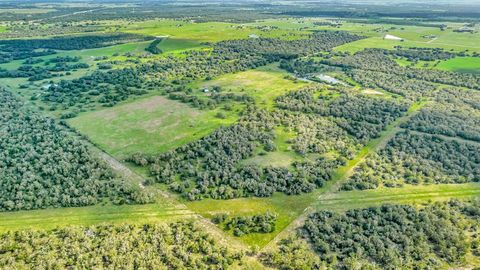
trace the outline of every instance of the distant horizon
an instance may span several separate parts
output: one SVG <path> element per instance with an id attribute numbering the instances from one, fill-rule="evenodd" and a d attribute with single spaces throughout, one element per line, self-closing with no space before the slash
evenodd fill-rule
<path id="1" fill-rule="evenodd" d="M 329 0 L 226 0 L 193 1 L 191 0 L 119 0 L 62 0 L 58 1 L 50 0 L 0 0 L 0 3 L 20 3 L 24 4 L 35 3 L 100 3 L 155 3 L 181 3 L 190 4 L 195 3 L 200 4 L 213 3 L 217 4 L 222 3 L 228 4 L 229 3 L 258 3 L 281 4 L 296 3 L 294 4 L 303 3 L 313 3 L 336 4 L 342 3 L 343 4 L 354 4 L 352 5 L 360 4 L 395 5 L 399 4 L 436 5 L 455 4 L 480 5 L 480 1 L 474 0 L 423 0 L 419 1 L 415 0 L 395 0 L 391 1 L 375 0 L 339 0 L 335 1 Z"/>

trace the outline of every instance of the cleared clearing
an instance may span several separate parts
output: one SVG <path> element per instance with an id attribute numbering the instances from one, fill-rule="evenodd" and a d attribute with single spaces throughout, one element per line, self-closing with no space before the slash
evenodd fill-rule
<path id="1" fill-rule="evenodd" d="M 231 74 L 221 76 L 213 80 L 200 83 L 197 87 L 202 88 L 216 86 L 220 86 L 227 92 L 233 92 L 239 94 L 247 94 L 255 99 L 258 104 L 268 108 L 272 108 L 276 97 L 280 96 L 292 90 L 307 86 L 308 82 L 290 80 L 285 78 L 289 73 L 279 68 L 277 64 L 272 64 L 252 70 Z"/>
<path id="2" fill-rule="evenodd" d="M 473 73 L 480 73 L 480 57 L 457 57 L 445 61 L 441 61 L 437 66 L 436 68 L 446 70 L 458 72 Z"/>
<path id="3" fill-rule="evenodd" d="M 203 137 L 222 125 L 231 124 L 236 119 L 233 117 L 222 119 L 216 118 L 214 111 L 200 111 L 185 104 L 170 100 L 161 96 L 151 96 L 111 108 L 85 113 L 68 121 L 70 125 L 87 136 L 96 145 L 115 157 L 121 159 L 132 153 L 139 152 L 150 154 L 162 152 L 174 148 Z"/>

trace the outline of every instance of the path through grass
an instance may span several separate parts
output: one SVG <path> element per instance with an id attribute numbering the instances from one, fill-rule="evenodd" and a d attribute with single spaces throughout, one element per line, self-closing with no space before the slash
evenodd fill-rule
<path id="1" fill-rule="evenodd" d="M 460 199 L 480 196 L 480 183 L 466 183 L 464 184 L 440 184 L 422 185 L 416 186 L 412 185 L 408 185 L 398 188 L 389 188 L 383 187 L 371 190 L 362 190 L 348 191 L 336 193 L 331 193 L 324 196 L 314 204 L 314 208 L 339 211 L 343 211 L 355 208 L 362 208 L 381 205 L 387 203 L 410 204 L 426 203 L 432 201 L 441 201 L 448 200 L 452 198 L 456 198 Z"/>
<path id="2" fill-rule="evenodd" d="M 308 215 L 317 209 L 320 202 L 334 193 L 338 191 L 342 184 L 353 172 L 356 167 L 363 162 L 368 155 L 380 149 L 401 130 L 398 126 L 407 121 L 417 113 L 427 102 L 425 101 L 420 101 L 412 104 L 406 114 L 389 124 L 385 130 L 381 132 L 379 137 L 372 140 L 362 148 L 354 159 L 348 161 L 346 165 L 338 168 L 331 181 L 329 181 L 320 189 L 313 193 L 317 199 L 313 199 L 308 207 L 304 209 L 303 213 L 272 239 L 264 248 L 266 250 L 273 248 L 275 248 L 276 244 L 279 240 L 284 238 L 303 224 Z"/>

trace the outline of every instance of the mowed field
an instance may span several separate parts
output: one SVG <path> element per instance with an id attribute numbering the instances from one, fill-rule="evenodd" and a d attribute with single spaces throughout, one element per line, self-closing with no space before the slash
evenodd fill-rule
<path id="1" fill-rule="evenodd" d="M 200 111 L 185 104 L 170 100 L 161 96 L 150 96 L 110 108 L 97 111 L 84 113 L 77 117 L 69 120 L 69 124 L 90 138 L 92 142 L 110 154 L 120 159 L 124 158 L 133 153 L 140 152 L 148 154 L 153 154 L 166 151 L 203 137 L 222 125 L 228 125 L 234 122 L 236 118 L 233 115 L 224 119 L 215 118 L 215 111 Z"/>

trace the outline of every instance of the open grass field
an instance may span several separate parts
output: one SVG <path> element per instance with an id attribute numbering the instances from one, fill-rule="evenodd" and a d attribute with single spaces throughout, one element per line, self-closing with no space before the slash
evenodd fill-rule
<path id="1" fill-rule="evenodd" d="M 0 213 L 0 232 L 11 230 L 19 230 L 28 228 L 39 229 L 53 229 L 57 227 L 72 225 L 82 225 L 86 226 L 108 222 L 109 223 L 123 223 L 127 222 L 132 223 L 172 221 L 178 219 L 193 218 L 194 216 L 192 212 L 180 206 L 164 202 L 158 202 L 158 203 L 142 205 L 124 205 L 120 206 L 114 205 L 100 205 L 84 207 L 76 207 L 51 209 Z"/>
<path id="2" fill-rule="evenodd" d="M 236 118 L 233 111 L 226 119 L 215 118 L 215 111 L 201 111 L 184 104 L 159 96 L 150 96 L 110 108 L 97 111 L 84 113 L 75 118 L 69 120 L 69 124 L 86 136 L 99 147 L 117 158 L 121 159 L 132 153 L 139 152 L 150 154 L 163 152 L 203 137 L 222 125 L 228 125 L 234 122 Z"/>
<path id="3" fill-rule="evenodd" d="M 226 92 L 233 92 L 239 94 L 247 94 L 253 97 L 258 105 L 268 108 L 272 108 L 275 98 L 293 90 L 305 87 L 309 83 L 301 81 L 293 81 L 284 77 L 289 75 L 289 73 L 279 68 L 277 63 L 247 71 L 231 74 L 221 76 L 213 80 L 197 83 L 193 85 L 200 88 L 216 86 L 220 86 Z"/>
<path id="4" fill-rule="evenodd" d="M 288 140 L 292 139 L 297 135 L 293 132 L 288 131 L 280 127 L 275 129 L 275 133 L 276 137 L 274 142 L 277 149 L 271 152 L 264 152 L 262 148 L 261 150 L 264 154 L 258 154 L 253 157 L 245 160 L 241 163 L 244 165 L 256 165 L 263 166 L 284 167 L 288 167 L 295 161 L 299 161 L 305 158 L 293 151 L 290 147 Z"/>
<path id="5" fill-rule="evenodd" d="M 396 46 L 411 47 L 442 48 L 448 50 L 462 51 L 467 50 L 471 52 L 480 52 L 480 33 L 461 33 L 454 32 L 452 31 L 460 26 L 452 26 L 443 31 L 437 28 L 429 27 L 410 26 L 378 25 L 373 24 L 369 25 L 347 23 L 338 29 L 353 32 L 368 37 L 365 39 L 361 40 L 339 46 L 334 50 L 341 51 L 347 51 L 353 53 L 368 48 L 375 48 L 392 49 Z M 405 39 L 402 41 L 384 39 L 385 34 L 393 35 Z M 425 38 L 430 35 L 434 35 L 436 38 Z M 393 27 L 396 29 L 391 29 Z"/>
<path id="6" fill-rule="evenodd" d="M 164 19 L 166 20 L 149 21 L 141 22 L 128 25 L 120 31 L 154 36 L 168 36 L 177 39 L 184 39 L 195 40 L 201 42 L 217 42 L 223 40 L 248 38 L 252 34 L 264 37 L 292 38 L 292 36 L 300 36 L 305 35 L 295 31 L 284 29 L 273 29 L 263 30 L 255 26 L 220 22 L 211 22 L 201 23 L 171 20 Z"/>
<path id="7" fill-rule="evenodd" d="M 194 49 L 204 47 L 201 43 L 195 40 L 187 39 L 186 39 L 165 38 L 158 46 L 163 52 L 168 53 L 172 53 L 186 50 L 190 49 Z"/>
<path id="8" fill-rule="evenodd" d="M 36 57 L 48 60 L 59 56 L 60 57 L 70 56 L 72 57 L 77 56 L 82 58 L 82 62 L 85 62 L 91 65 L 95 64 L 94 57 L 104 56 L 111 57 L 115 54 L 119 54 L 121 56 L 112 58 L 113 59 L 120 59 L 122 54 L 129 53 L 144 52 L 144 49 L 149 45 L 150 41 L 144 42 L 136 42 L 117 45 L 99 48 L 92 49 L 88 49 L 72 51 L 61 51 L 55 54 L 41 57 Z M 9 69 L 15 69 L 21 66 L 24 60 L 15 60 L 8 63 L 0 64 L 0 68 Z M 38 63 L 39 67 L 45 63 Z"/>
<path id="9" fill-rule="evenodd" d="M 458 72 L 475 73 L 480 73 L 480 57 L 456 57 L 458 58 L 448 59 L 450 60 L 440 62 L 437 66 L 438 69 L 441 69 L 445 70 Z"/>

